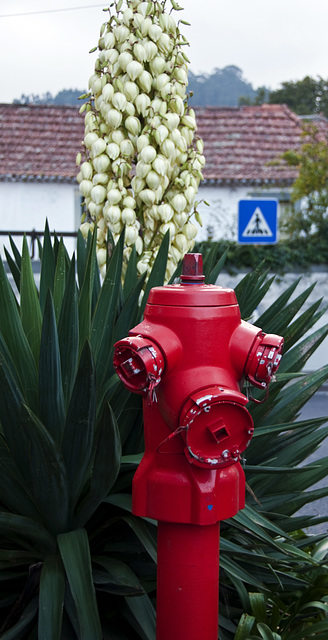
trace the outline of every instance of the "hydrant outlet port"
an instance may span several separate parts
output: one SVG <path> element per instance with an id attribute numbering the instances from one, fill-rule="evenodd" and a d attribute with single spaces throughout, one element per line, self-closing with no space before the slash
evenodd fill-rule
<path id="1" fill-rule="evenodd" d="M 163 374 L 164 366 L 164 359 L 160 350 L 157 345 L 148 339 L 137 337 L 126 338 L 116 343 L 113 362 L 118 376 L 129 390 L 141 394 L 145 394 L 158 385 Z"/>

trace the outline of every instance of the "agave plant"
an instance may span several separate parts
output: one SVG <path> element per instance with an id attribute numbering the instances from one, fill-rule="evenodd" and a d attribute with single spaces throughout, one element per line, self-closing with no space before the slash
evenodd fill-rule
<path id="1" fill-rule="evenodd" d="M 41 251 L 41 280 L 36 286 L 26 241 L 21 254 L 11 240 L 13 256 L 6 254 L 11 275 L 10 282 L 0 263 L 0 456 L 0 636 L 2 640 L 48 638 L 52 640 L 71 639 L 155 640 L 156 524 L 133 516 L 131 512 L 131 479 L 143 452 L 141 399 L 123 389 L 112 369 L 112 345 L 141 319 L 150 287 L 164 282 L 169 242 L 165 236 L 148 281 L 137 273 L 137 252 L 133 250 L 122 282 L 123 234 L 115 247 L 110 241 L 106 278 L 100 282 L 94 238 L 78 236 L 77 257 L 69 259 L 63 243 L 56 238 L 52 244 L 47 226 Z M 244 463 L 249 487 L 247 508 L 230 521 L 222 523 L 220 614 L 220 638 L 227 640 L 256 637 L 299 640 L 310 637 L 312 628 L 318 638 L 327 638 L 325 550 L 320 536 L 308 538 L 301 530 L 320 519 L 294 515 L 302 504 L 327 494 L 327 490 L 305 491 L 326 473 L 321 465 L 298 466 L 327 435 L 322 420 L 295 421 L 301 407 L 328 376 L 328 367 L 307 376 L 300 373 L 306 361 L 327 334 L 327 327 L 298 342 L 320 317 L 319 302 L 300 314 L 309 291 L 288 302 L 297 282 L 257 322 L 265 330 L 280 333 L 286 337 L 286 353 L 268 402 L 252 408 L 257 431 Z M 250 318 L 272 282 L 260 269 L 237 284 L 236 291 L 244 318 Z M 215 265 L 212 252 L 204 259 L 208 282 L 215 282 L 224 263 L 224 255 Z"/>
<path id="2" fill-rule="evenodd" d="M 1 423 L 0 502 L 0 568 L 2 585 L 0 600 L 1 638 L 83 638 L 90 640 L 105 637 L 108 628 L 120 638 L 131 637 L 131 626 L 140 628 L 141 637 L 153 638 L 154 610 L 146 592 L 154 582 L 155 538 L 152 525 L 137 520 L 126 511 L 126 501 L 109 506 L 104 504 L 114 487 L 131 488 L 131 462 L 122 455 L 141 451 L 142 433 L 140 406 L 119 389 L 112 365 L 112 345 L 137 319 L 142 310 L 137 301 L 145 278 L 137 278 L 133 252 L 123 287 L 121 281 L 123 235 L 113 251 L 105 280 L 100 285 L 94 239 L 87 246 L 79 233 L 76 271 L 75 256 L 70 261 L 63 243 L 56 238 L 53 247 L 47 227 L 41 252 L 41 272 L 39 288 L 35 284 L 26 239 L 20 254 L 12 241 L 13 259 L 7 252 L 7 258 L 19 295 L 18 303 L 1 262 L 0 267 L 0 419 Z M 156 264 L 152 276 L 153 282 L 161 283 L 164 275 Z"/>

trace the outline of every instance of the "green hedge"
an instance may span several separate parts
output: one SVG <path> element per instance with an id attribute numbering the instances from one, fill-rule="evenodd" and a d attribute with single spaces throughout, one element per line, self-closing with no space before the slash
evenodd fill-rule
<path id="1" fill-rule="evenodd" d="M 267 268 L 279 273 L 296 270 L 305 270 L 314 265 L 323 265 L 328 266 L 328 244 L 326 239 L 314 235 L 309 237 L 290 240 L 282 240 L 274 245 L 241 245 L 235 242 L 224 240 L 216 242 L 211 241 L 207 241 L 196 243 L 194 251 L 203 253 L 203 257 L 215 245 L 217 249 L 216 259 L 227 250 L 227 258 L 225 264 L 225 268 L 232 271 L 242 268 L 255 268 L 264 260 Z"/>

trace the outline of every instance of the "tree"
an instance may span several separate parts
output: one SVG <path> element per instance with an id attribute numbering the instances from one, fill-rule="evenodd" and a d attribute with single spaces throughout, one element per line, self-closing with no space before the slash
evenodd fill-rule
<path id="1" fill-rule="evenodd" d="M 281 83 L 281 88 L 270 92 L 268 100 L 269 104 L 286 104 L 296 113 L 300 115 L 306 115 L 323 113 L 328 118 L 328 80 L 325 80 L 319 76 L 315 78 L 307 76 L 301 80 L 293 82 L 285 82 Z"/>
<path id="2" fill-rule="evenodd" d="M 322 237 L 328 238 L 328 133 L 324 134 L 318 127 L 312 124 L 304 123 L 303 135 L 304 142 L 299 151 L 288 151 L 283 154 L 283 160 L 290 166 L 297 167 L 299 174 L 293 185 L 292 198 L 293 203 L 301 202 L 300 207 L 295 207 L 286 221 L 284 227 L 293 235 L 304 235 L 317 234 Z"/>

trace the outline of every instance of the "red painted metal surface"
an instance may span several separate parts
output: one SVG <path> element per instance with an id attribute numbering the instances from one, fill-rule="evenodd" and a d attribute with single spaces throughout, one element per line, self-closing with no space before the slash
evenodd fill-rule
<path id="1" fill-rule="evenodd" d="M 117 373 L 127 388 L 143 396 L 145 452 L 133 480 L 133 514 L 159 520 L 158 561 L 157 640 L 175 638 L 193 640 L 214 640 L 217 636 L 218 582 L 218 523 L 235 515 L 245 505 L 245 476 L 240 462 L 243 452 L 249 444 L 254 430 L 252 419 L 247 409 L 248 398 L 241 392 L 246 378 L 256 386 L 266 390 L 279 365 L 283 343 L 282 337 L 264 334 L 261 329 L 241 320 L 239 307 L 233 290 L 203 283 L 201 254 L 189 254 L 185 258 L 181 284 L 153 288 L 150 292 L 143 321 L 131 330 L 129 336 L 115 344 L 114 363 Z"/>
<path id="2" fill-rule="evenodd" d="M 218 634 L 218 599 L 219 577 L 219 524 L 203 526 L 180 524 L 181 525 L 159 522 L 158 527 L 157 621 L 157 640 L 217 640 Z"/>

